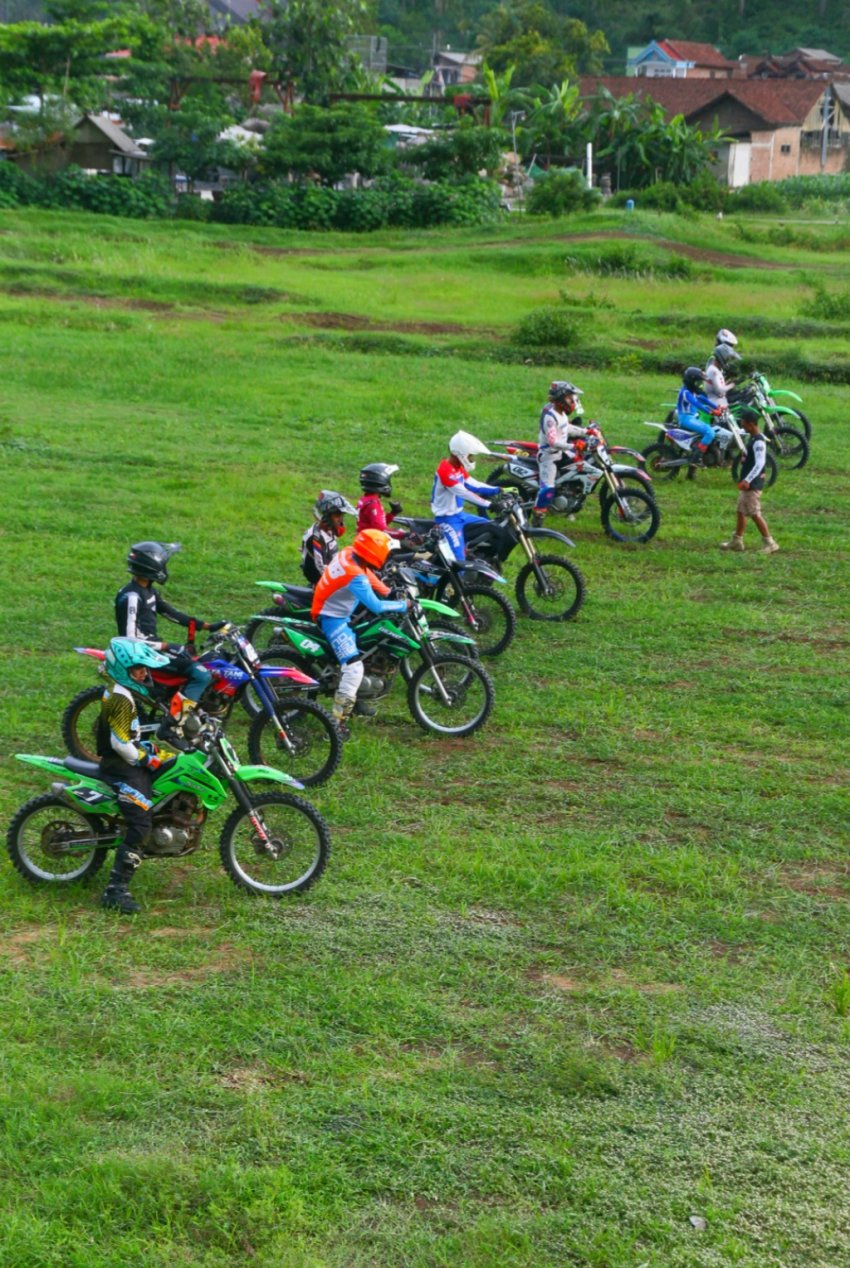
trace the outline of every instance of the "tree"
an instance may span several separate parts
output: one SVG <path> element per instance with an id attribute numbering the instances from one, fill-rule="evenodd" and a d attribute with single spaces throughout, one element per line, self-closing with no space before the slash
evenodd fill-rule
<path id="1" fill-rule="evenodd" d="M 574 18 L 561 17 L 540 0 L 505 0 L 482 20 L 477 41 L 493 71 L 505 71 L 510 65 L 515 67 L 513 82 L 517 86 L 558 82 L 568 78 L 576 78 L 580 73 L 601 74 L 603 56 L 610 50 L 603 31 L 590 32 L 585 23 Z"/>
<path id="2" fill-rule="evenodd" d="M 405 156 L 405 162 L 421 168 L 426 179 L 435 181 L 456 179 L 460 177 L 475 175 L 482 170 L 491 173 L 500 166 L 503 150 L 507 143 L 507 136 L 499 128 L 478 126 L 470 117 L 465 117 L 450 131 L 410 150 Z"/>
<path id="3" fill-rule="evenodd" d="M 263 26 L 265 42 L 270 51 L 273 70 L 282 82 L 292 84 L 300 95 L 312 102 L 326 102 L 331 93 L 344 89 L 347 77 L 357 60 L 349 49 L 346 41 L 368 18 L 367 0 L 334 0 L 333 4 L 324 0 L 261 0 L 265 19 Z"/>
<path id="4" fill-rule="evenodd" d="M 548 163 L 573 158 L 583 149 L 585 125 L 578 85 L 565 79 L 559 84 L 554 84 L 547 90 L 537 87 L 525 92 L 525 118 L 520 133 L 522 150 L 525 156 L 535 153 Z"/>
<path id="5" fill-rule="evenodd" d="M 323 184 L 333 185 L 353 171 L 365 177 L 373 177 L 385 171 L 392 161 L 386 133 L 372 113 L 363 106 L 340 103 L 331 108 L 302 104 L 292 116 L 282 115 L 275 120 L 265 137 L 265 150 L 260 165 L 263 172 L 273 176 L 315 177 Z"/>
<path id="6" fill-rule="evenodd" d="M 29 22 L 0 26 L 0 82 L 9 93 L 20 95 L 32 93 L 40 97 L 42 114 L 48 94 L 71 101 L 78 105 L 91 107 L 101 104 L 106 95 L 105 72 L 108 64 L 104 62 L 105 54 L 127 43 L 136 29 L 135 23 L 122 17 L 87 23 L 72 20 L 52 25 Z"/>

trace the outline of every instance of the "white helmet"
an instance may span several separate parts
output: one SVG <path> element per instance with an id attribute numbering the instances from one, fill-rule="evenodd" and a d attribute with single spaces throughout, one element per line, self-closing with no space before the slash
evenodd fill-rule
<path id="1" fill-rule="evenodd" d="M 489 452 L 488 447 L 470 433 L 462 430 L 455 433 L 449 441 L 449 452 L 459 459 L 466 471 L 473 471 L 475 464 L 472 455 L 483 455 Z"/>
<path id="2" fill-rule="evenodd" d="M 722 328 L 717 332 L 716 339 L 716 344 L 724 344 L 732 348 L 737 348 L 738 340 L 734 333 L 726 328 Z"/>

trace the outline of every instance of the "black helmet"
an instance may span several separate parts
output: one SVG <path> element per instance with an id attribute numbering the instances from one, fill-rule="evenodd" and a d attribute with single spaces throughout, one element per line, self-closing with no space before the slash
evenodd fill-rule
<path id="1" fill-rule="evenodd" d="M 163 584 L 168 580 L 167 563 L 171 555 L 180 550 L 180 543 L 164 543 L 153 541 L 144 541 L 131 546 L 127 559 L 128 570 L 133 575 Z"/>
<path id="2" fill-rule="evenodd" d="M 359 482 L 364 492 L 372 492 L 386 496 L 390 496 L 392 492 L 391 483 L 391 478 L 399 469 L 398 464 L 374 463 L 364 466 L 359 472 Z"/>
<path id="3" fill-rule="evenodd" d="M 551 401 L 557 402 L 571 395 L 576 399 L 583 394 L 581 389 L 569 381 L 564 381 L 560 380 L 551 382 L 548 395 Z"/>
<path id="4" fill-rule="evenodd" d="M 719 343 L 713 350 L 712 357 L 722 370 L 741 360 L 740 355 L 730 346 L 724 343 Z"/>
<path id="5" fill-rule="evenodd" d="M 315 519 L 320 522 L 329 518 L 334 514 L 356 514 L 355 509 L 344 496 L 337 492 L 329 490 L 321 490 L 315 503 L 313 511 Z"/>
<path id="6" fill-rule="evenodd" d="M 694 366 L 689 366 L 685 370 L 682 376 L 682 383 L 689 391 L 698 391 L 704 386 L 704 374 L 701 368 Z"/>

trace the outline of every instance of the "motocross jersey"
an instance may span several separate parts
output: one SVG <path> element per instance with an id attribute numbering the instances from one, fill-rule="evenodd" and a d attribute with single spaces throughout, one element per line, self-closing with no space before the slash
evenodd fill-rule
<path id="1" fill-rule="evenodd" d="M 695 394 L 683 386 L 679 392 L 676 407 L 676 412 L 680 423 L 684 426 L 688 425 L 687 420 L 698 420 L 700 411 L 711 414 L 717 408 L 717 404 L 704 394 Z"/>
<path id="2" fill-rule="evenodd" d="M 404 600 L 381 600 L 374 590 L 388 591 L 375 574 L 355 560 L 353 548 L 349 547 L 339 552 L 326 567 L 315 589 L 311 611 L 311 619 L 330 618 L 349 620 L 358 602 L 375 614 L 404 612 L 407 606 Z"/>
<path id="3" fill-rule="evenodd" d="M 566 450 L 570 448 L 569 439 L 586 435 L 586 429 L 570 422 L 569 417 L 557 411 L 552 403 L 547 403 L 541 412 L 539 423 L 538 443 L 541 448 L 546 448 Z"/>
<path id="4" fill-rule="evenodd" d="M 714 407 L 728 408 L 727 395 L 730 385 L 726 383 L 725 377 L 721 368 L 710 360 L 704 373 L 705 394 L 708 399 L 712 401 Z"/>
<path id="5" fill-rule="evenodd" d="M 374 493 L 366 493 L 359 500 L 356 508 L 358 513 L 357 528 L 358 532 L 368 529 L 375 529 L 388 532 L 391 537 L 398 540 L 402 539 L 405 535 L 404 531 L 390 530 L 388 526 L 392 523 L 394 516 L 393 511 L 386 515 L 380 496 Z"/>
<path id="6" fill-rule="evenodd" d="M 448 458 L 441 462 L 436 470 L 432 489 L 431 506 L 432 514 L 436 517 L 450 517 L 460 514 L 462 507 L 462 500 L 466 500 L 484 508 L 489 505 L 488 498 L 496 495 L 501 491 L 496 487 L 487 485 L 470 478 L 462 467 L 455 466 Z"/>
<path id="7" fill-rule="evenodd" d="M 176 624 L 187 627 L 194 623 L 200 626 L 202 622 L 179 611 L 164 599 L 152 586 L 144 587 L 133 580 L 119 591 L 115 600 L 115 615 L 119 635 L 156 645 L 158 641 L 157 634 L 157 615 L 161 614 Z"/>
<path id="8" fill-rule="evenodd" d="M 115 767 L 121 762 L 134 766 L 139 765 L 144 752 L 138 748 L 141 733 L 135 702 L 130 692 L 119 684 L 109 684 L 103 693 L 96 737 L 96 751 L 103 765 Z"/>
<path id="9" fill-rule="evenodd" d="M 303 534 L 301 542 L 301 569 L 310 585 L 316 585 L 324 569 L 338 551 L 338 538 L 334 532 L 314 523 Z"/>

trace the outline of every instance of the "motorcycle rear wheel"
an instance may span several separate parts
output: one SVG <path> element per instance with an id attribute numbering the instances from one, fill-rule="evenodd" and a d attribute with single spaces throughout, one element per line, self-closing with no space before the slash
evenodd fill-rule
<path id="1" fill-rule="evenodd" d="M 83 852 L 62 852 L 61 836 L 80 832 L 95 836 L 99 830 L 98 820 L 69 805 L 63 798 L 50 793 L 33 798 L 21 807 L 11 821 L 6 838 L 7 849 L 11 862 L 20 875 L 33 884 L 66 884 L 89 880 L 101 867 L 108 851 L 106 847 L 93 847 Z M 62 871 L 61 863 L 66 860 L 72 866 Z M 56 852 L 50 851 L 52 841 Z"/>
<path id="2" fill-rule="evenodd" d="M 606 534 L 615 541 L 625 543 L 646 543 L 653 538 L 660 524 L 660 512 L 654 498 L 645 490 L 627 486 L 621 495 L 628 511 L 628 516 L 623 513 L 617 500 L 612 495 L 603 499 L 601 505 L 601 521 Z"/>
<path id="3" fill-rule="evenodd" d="M 286 646 L 292 646 L 287 643 L 260 653 L 261 662 L 265 665 L 292 667 L 315 677 L 315 664 L 311 667 L 305 658 L 299 658 L 296 653 L 285 650 Z M 240 702 L 246 713 L 252 718 L 265 715 L 265 711 L 253 691 L 248 689 L 251 685 L 246 683 L 246 689 L 240 697 Z M 317 689 L 305 688 L 299 685 L 286 685 L 286 680 L 281 680 L 281 685 L 277 686 L 272 679 L 271 683 L 278 699 L 284 700 L 288 697 L 296 694 L 300 697 L 313 694 Z"/>
<path id="4" fill-rule="evenodd" d="M 778 466 L 775 458 L 769 450 L 766 455 L 764 472 L 765 480 L 765 487 L 770 488 L 775 482 L 778 475 Z M 736 454 L 731 466 L 731 474 L 733 481 L 737 484 L 740 479 L 740 471 L 742 458 L 740 454 Z"/>
<path id="5" fill-rule="evenodd" d="M 251 796 L 253 813 L 259 811 L 264 826 L 274 842 L 273 852 L 267 852 L 259 838 L 249 812 L 241 806 L 235 809 L 224 824 L 219 845 L 222 866 L 235 885 L 251 893 L 276 898 L 289 894 L 303 892 L 318 880 L 327 865 L 331 846 L 327 824 L 319 812 L 306 799 L 290 794 L 268 792 Z"/>
<path id="6" fill-rule="evenodd" d="M 659 465 L 663 460 L 671 460 L 677 457 L 675 451 L 669 446 L 661 442 L 657 442 L 645 448 L 642 452 L 646 460 L 646 467 L 654 480 L 674 480 L 678 477 L 681 467 L 666 468 Z"/>
<path id="7" fill-rule="evenodd" d="M 244 635 L 260 654 L 274 646 L 284 644 L 288 642 L 285 635 L 281 635 L 279 628 L 273 622 L 261 619 L 259 616 L 247 622 L 244 628 Z M 262 616 L 281 618 L 289 613 L 281 606 L 275 605 L 262 610 Z"/>
<path id="8" fill-rule="evenodd" d="M 552 621 L 568 621 L 575 617 L 583 604 L 586 594 L 586 585 L 584 577 L 580 570 L 562 555 L 539 555 L 535 561 L 542 576 L 536 576 L 533 563 L 529 562 L 519 572 L 516 582 L 516 595 L 521 608 L 530 619 Z"/>
<path id="9" fill-rule="evenodd" d="M 93 686 L 78 693 L 71 701 L 63 713 L 61 721 L 61 732 L 69 755 L 88 761 L 99 761 L 96 746 L 96 734 L 104 687 Z M 140 709 L 141 738 L 152 738 L 159 723 L 158 714 Z"/>
<path id="10" fill-rule="evenodd" d="M 782 470 L 790 471 L 802 469 L 807 463 L 810 451 L 808 442 L 802 431 L 788 425 L 782 424 L 774 428 L 774 433 L 769 442 L 770 450 Z"/>
<path id="11" fill-rule="evenodd" d="M 248 752 L 254 763 L 282 770 L 296 779 L 306 787 L 314 787 L 325 783 L 336 771 L 342 756 L 342 743 L 338 729 L 331 715 L 319 704 L 306 699 L 294 698 L 290 700 L 281 699 L 275 709 L 294 752 L 290 750 L 278 733 L 273 719 L 263 712 L 253 719 L 248 736 Z"/>
<path id="12" fill-rule="evenodd" d="M 408 706 L 414 720 L 426 731 L 445 736 L 463 736 L 471 734 L 485 724 L 494 704 L 494 686 L 489 676 L 480 664 L 460 655 L 445 654 L 437 657 L 432 665 L 424 661 L 414 673 L 408 685 Z M 449 703 L 445 704 L 437 684 L 438 679 L 449 695 Z"/>

